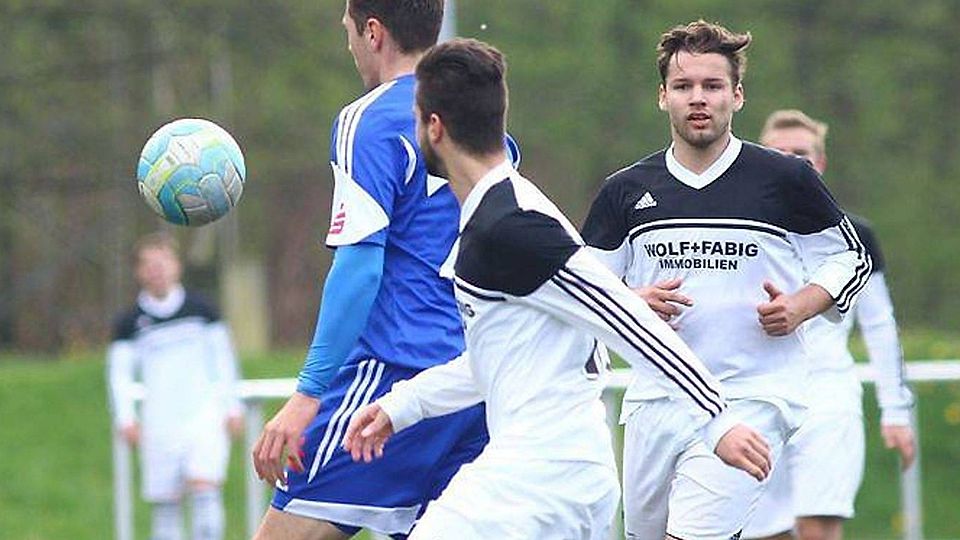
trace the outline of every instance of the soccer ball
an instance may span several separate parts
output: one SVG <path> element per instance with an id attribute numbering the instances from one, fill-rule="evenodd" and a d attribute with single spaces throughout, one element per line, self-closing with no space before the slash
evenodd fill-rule
<path id="1" fill-rule="evenodd" d="M 242 152 L 230 134 L 215 123 L 201 119 L 186 118 L 173 121 L 159 128 L 147 141 L 141 152 L 137 168 L 137 177 L 140 194 L 153 211 L 168 221 L 179 225 L 198 226 L 213 222 L 228 213 L 238 202 L 242 194 L 246 171 Z"/>

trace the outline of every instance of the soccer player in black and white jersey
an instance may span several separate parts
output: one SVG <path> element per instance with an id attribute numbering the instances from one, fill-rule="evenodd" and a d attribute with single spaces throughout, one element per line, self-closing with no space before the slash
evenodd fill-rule
<path id="1" fill-rule="evenodd" d="M 832 324 L 819 317 L 806 323 L 810 379 L 807 386 L 809 409 L 804 423 L 787 444 L 781 463 L 773 472 L 756 514 L 744 531 L 745 538 L 789 539 L 793 529 L 800 540 L 838 540 L 842 538 L 843 522 L 854 515 L 854 502 L 862 477 L 865 447 L 862 411 L 862 387 L 853 369 L 854 360 L 847 346 L 855 318 L 867 347 L 871 364 L 877 374 L 877 394 L 881 409 L 881 432 L 886 446 L 898 450 L 904 468 L 911 464 L 915 456 L 914 435 L 909 421 L 913 400 L 903 378 L 902 356 L 893 309 L 884 276 L 884 260 L 873 232 L 865 221 L 850 215 L 851 222 L 873 259 L 873 272 L 855 307 L 855 312 L 840 324 Z M 827 166 L 825 143 L 828 126 L 797 110 L 779 110 L 768 116 L 760 140 L 764 145 L 807 160 L 822 174 Z"/>
<path id="2" fill-rule="evenodd" d="M 219 540 L 224 536 L 225 521 L 221 487 L 225 479 L 229 453 L 228 431 L 235 435 L 242 431 L 242 408 L 235 392 L 237 373 L 235 357 L 228 329 L 213 306 L 195 293 L 185 289 L 180 282 L 181 265 L 175 240 L 169 235 L 158 233 L 141 237 L 135 248 L 135 276 L 141 288 L 135 304 L 117 318 L 112 342 L 108 350 L 108 384 L 114 424 L 123 439 L 140 450 L 143 498 L 152 505 L 152 540 L 183 540 L 181 503 L 188 497 L 192 511 L 192 540 Z M 146 391 L 142 406 L 137 410 L 133 387 L 135 381 L 141 381 Z"/>
<path id="3" fill-rule="evenodd" d="M 802 418 L 806 373 L 802 322 L 821 313 L 835 321 L 847 312 L 870 274 L 870 261 L 853 228 L 808 163 L 735 138 L 731 131 L 732 118 L 745 102 L 742 80 L 750 34 L 736 34 L 719 25 L 698 21 L 666 31 L 658 44 L 659 107 L 669 115 L 673 144 L 608 177 L 595 200 L 583 228 L 584 239 L 628 286 L 633 287 L 671 324 L 721 382 L 731 403 L 729 419 L 756 428 L 769 443 L 774 462 Z M 624 456 L 624 503 L 628 539 L 728 540 L 739 536 L 765 485 L 721 462 L 713 453 L 714 447 L 695 436 L 702 420 L 684 415 L 675 399 L 676 391 L 651 378 L 637 376 L 626 391 L 621 419 L 626 425 Z"/>
<path id="4" fill-rule="evenodd" d="M 619 494 L 611 442 L 600 397 L 607 365 L 597 340 L 611 346 L 636 368 L 637 374 L 676 390 L 678 413 L 706 424 L 708 429 L 732 425 L 725 420 L 725 401 L 715 380 L 676 333 L 586 250 L 576 230 L 550 200 L 513 168 L 503 149 L 507 89 L 502 55 L 491 46 L 472 40 L 455 40 L 435 47 L 417 64 L 417 136 L 431 173 L 447 177 L 462 207 L 459 238 L 444 269 L 455 280 L 456 295 L 465 327 L 467 352 L 451 362 L 428 369 L 412 379 L 396 383 L 390 392 L 353 416 L 344 443 L 356 459 L 372 460 L 391 450 L 386 438 L 420 421 L 485 402 L 490 441 L 476 461 L 463 465 L 439 498 L 430 505 L 412 532 L 411 539 L 477 540 L 495 538 L 607 540 Z M 768 473 L 767 444 L 751 429 L 739 424 L 720 434 L 719 456 L 761 478 Z"/>

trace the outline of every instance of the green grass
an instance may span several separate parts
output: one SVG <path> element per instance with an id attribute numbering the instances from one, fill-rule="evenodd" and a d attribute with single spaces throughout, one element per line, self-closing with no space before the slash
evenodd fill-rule
<path id="1" fill-rule="evenodd" d="M 0 538 L 24 540 L 96 539 L 111 538 L 113 529 L 110 439 L 102 358 L 96 354 L 55 361 L 41 358 L 1 357 L 0 365 L 0 479 Z M 956 519 L 960 493 L 955 487 L 960 459 L 960 383 L 919 385 L 922 452 L 924 528 L 927 539 L 960 539 L 960 520 Z M 895 455 L 882 449 L 877 430 L 877 415 L 872 388 L 868 388 L 865 401 L 868 432 L 868 461 L 866 474 L 857 503 L 857 516 L 847 527 L 847 539 L 896 539 L 899 524 L 898 475 Z M 229 540 L 245 538 L 243 471 L 249 460 L 238 443 L 234 448 L 226 490 Z M 908 358 L 960 357 L 960 338 L 913 332 L 903 340 Z M 292 376 L 299 369 L 300 353 L 278 353 L 244 360 L 244 375 L 249 378 Z M 139 501 L 135 507 L 137 538 L 148 538 L 148 507 Z"/>

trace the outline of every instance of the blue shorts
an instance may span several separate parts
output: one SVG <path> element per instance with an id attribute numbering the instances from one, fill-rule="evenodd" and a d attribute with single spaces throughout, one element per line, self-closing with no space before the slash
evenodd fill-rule
<path id="1" fill-rule="evenodd" d="M 461 465 L 473 461 L 488 441 L 483 404 L 450 415 L 424 420 L 393 436 L 386 444 L 383 457 L 370 463 L 356 462 L 342 448 L 343 437 L 351 416 L 355 411 L 386 393 L 396 381 L 412 378 L 420 370 L 390 365 L 370 358 L 341 368 L 322 398 L 320 412 L 305 432 L 303 474 L 287 469 L 288 487 L 276 489 L 272 505 L 282 511 L 329 522 L 351 535 L 365 528 L 384 534 L 401 535 L 408 533 L 428 502 L 437 498 Z"/>

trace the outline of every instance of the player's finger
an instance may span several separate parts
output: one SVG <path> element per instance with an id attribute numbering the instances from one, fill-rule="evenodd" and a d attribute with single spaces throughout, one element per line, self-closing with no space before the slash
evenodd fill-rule
<path id="1" fill-rule="evenodd" d="M 661 300 L 666 301 L 672 302 L 687 306 L 692 306 L 694 302 L 690 298 L 680 293 L 671 291 L 664 291 L 661 295 Z"/>
<path id="2" fill-rule="evenodd" d="M 763 286 L 764 291 L 768 294 L 769 298 L 772 300 L 784 294 L 780 289 L 775 286 L 772 282 L 768 281 L 764 281 Z"/>
<path id="3" fill-rule="evenodd" d="M 682 278 L 673 278 L 671 279 L 665 280 L 655 283 L 654 287 L 661 289 L 669 290 L 673 290 L 679 287 L 682 283 Z"/>
<path id="4" fill-rule="evenodd" d="M 291 469 L 298 473 L 302 473 L 304 469 L 302 461 L 303 453 L 301 448 L 303 437 L 289 436 L 286 442 L 288 451 L 287 460 Z"/>
<path id="5" fill-rule="evenodd" d="M 657 313 L 662 316 L 665 315 L 669 317 L 675 316 L 680 314 L 680 310 L 677 306 L 661 301 L 656 301 L 651 304 L 651 308 Z"/>
<path id="6" fill-rule="evenodd" d="M 362 430 L 361 434 L 365 437 L 373 437 L 385 431 L 389 424 L 389 420 L 386 414 L 376 414 L 372 421 Z"/>
<path id="7" fill-rule="evenodd" d="M 757 311 L 759 315 L 764 316 L 768 316 L 779 312 L 784 309 L 782 305 L 767 302 L 766 303 L 762 303 L 757 306 Z"/>

